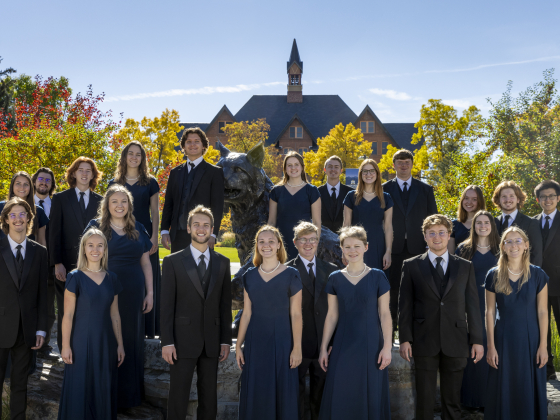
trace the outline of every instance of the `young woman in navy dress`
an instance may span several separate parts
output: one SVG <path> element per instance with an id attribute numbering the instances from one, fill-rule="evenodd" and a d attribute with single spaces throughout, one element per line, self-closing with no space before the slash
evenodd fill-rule
<path id="1" fill-rule="evenodd" d="M 145 315 L 145 334 L 149 339 L 160 335 L 159 304 L 161 284 L 161 271 L 159 257 L 159 238 L 158 234 L 159 218 L 159 184 L 149 172 L 147 157 L 145 150 L 141 143 L 137 141 L 132 141 L 126 145 L 122 151 L 118 166 L 113 178 L 108 185 L 117 183 L 126 187 L 133 196 L 133 214 L 137 222 L 141 223 L 151 236 L 152 247 L 149 252 L 153 278 L 154 302 L 153 310 Z"/>
<path id="2" fill-rule="evenodd" d="M 344 256 L 348 263 L 346 268 L 332 273 L 329 277 L 327 285 L 328 299 L 328 311 L 325 323 L 319 359 L 320 365 L 327 373 L 319 417 L 320 420 L 387 420 L 391 418 L 388 369 L 392 356 L 392 321 L 389 308 L 390 294 L 390 285 L 383 271 L 368 267 L 363 260 L 368 247 L 368 240 L 365 230 L 360 226 L 341 228 L 340 241 Z M 336 333 L 330 356 L 328 346 L 336 327 Z"/>
<path id="3" fill-rule="evenodd" d="M 306 178 L 304 161 L 301 155 L 291 150 L 285 157 L 283 164 L 284 179 L 272 189 L 270 196 L 268 224 L 278 228 L 283 238 L 288 256 L 288 261 L 293 259 L 299 254 L 293 242 L 294 234 L 293 228 L 301 221 L 310 221 L 319 229 L 318 235 L 320 239 L 321 223 L 321 200 L 318 188 L 308 183 Z"/>
<path id="4" fill-rule="evenodd" d="M 457 211 L 457 219 L 452 220 L 453 228 L 451 237 L 448 243 L 448 249 L 450 253 L 454 253 L 457 247 L 463 242 L 468 239 L 472 228 L 474 215 L 480 210 L 486 210 L 486 206 L 484 197 L 481 187 L 474 185 L 470 185 L 462 192 Z"/>
<path id="5" fill-rule="evenodd" d="M 132 197 L 128 189 L 116 183 L 108 189 L 99 207 L 97 218 L 91 221 L 85 229 L 95 227 L 102 231 L 108 240 L 108 269 L 116 274 L 123 288 L 119 302 L 119 310 L 121 318 L 124 348 L 127 356 L 125 361 L 118 370 L 118 405 L 120 409 L 126 409 L 140 405 L 143 393 L 144 375 L 144 343 L 145 331 L 143 314 L 147 313 L 152 310 L 153 298 L 152 268 L 149 257 L 149 252 L 152 246 L 149 235 L 142 224 L 136 221 L 133 215 Z"/>
<path id="6" fill-rule="evenodd" d="M 116 275 L 108 270 L 108 245 L 104 235 L 99 229 L 90 229 L 82 236 L 76 269 L 68 273 L 64 298 L 64 315 L 61 328 L 63 337 L 61 356 L 66 364 L 58 415 L 58 420 L 87 420 L 100 419 L 117 420 L 117 369 L 123 362 L 125 357 L 118 304 L 118 295 L 122 289 Z"/>
<path id="7" fill-rule="evenodd" d="M 491 213 L 481 209 L 473 216 L 471 234 L 456 250 L 457 255 L 471 262 L 474 267 L 480 308 L 481 320 L 485 320 L 485 308 L 486 304 L 485 291 L 485 281 L 488 271 L 497 265 L 498 260 L 500 239 L 494 219 Z M 484 409 L 487 397 L 487 386 L 489 366 L 484 357 L 475 364 L 472 358 L 468 358 L 466 367 L 464 371 L 461 392 L 461 401 L 464 406 L 474 410 L 480 411 Z M 487 353 L 487 343 L 486 330 L 483 329 L 483 345 L 485 353 Z"/>
<path id="8" fill-rule="evenodd" d="M 365 230 L 369 241 L 367 250 L 364 256 L 364 261 L 369 267 L 387 271 L 391 264 L 391 251 L 393 239 L 392 217 L 393 211 L 393 200 L 389 193 L 383 192 L 381 174 L 377 164 L 373 159 L 367 159 L 362 162 L 359 169 L 357 189 L 349 192 L 344 199 L 344 227 L 361 225 Z"/>
<path id="9" fill-rule="evenodd" d="M 484 415 L 485 420 L 547 420 L 546 364 L 548 359 L 547 345 L 548 319 L 547 299 L 548 295 L 548 276 L 541 268 L 530 264 L 530 244 L 526 233 L 515 225 L 503 231 L 500 244 L 500 256 L 497 267 L 489 271 L 486 278 L 486 323 L 488 344 L 487 361 L 491 367 L 488 379 L 488 393 Z"/>
<path id="10" fill-rule="evenodd" d="M 244 309 L 241 317 L 236 347 L 236 357 L 239 368 L 242 369 L 239 414 L 239 420 L 293 420 L 298 418 L 299 377 L 297 367 L 302 363 L 302 283 L 297 269 L 283 265 L 287 259 L 281 235 L 275 227 L 265 225 L 259 229 L 255 239 L 253 265 L 243 276 L 244 294 Z"/>

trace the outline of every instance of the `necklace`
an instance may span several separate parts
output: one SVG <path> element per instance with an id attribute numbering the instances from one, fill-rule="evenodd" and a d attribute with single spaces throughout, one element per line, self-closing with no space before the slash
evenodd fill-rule
<path id="1" fill-rule="evenodd" d="M 97 273 L 103 270 L 103 269 L 101 266 L 99 270 L 92 270 L 88 268 L 90 267 L 85 266 L 87 267 L 85 267 L 88 271 Z"/>
<path id="2" fill-rule="evenodd" d="M 523 271 L 518 273 L 515 273 L 511 270 L 510 269 L 508 265 L 508 272 L 513 275 L 516 276 L 520 275 L 524 272 Z"/>
<path id="3" fill-rule="evenodd" d="M 477 247 L 482 249 L 486 249 L 490 248 L 490 245 L 486 246 L 483 246 L 477 245 Z"/>
<path id="4" fill-rule="evenodd" d="M 305 184 L 306 182 L 307 181 L 302 181 L 301 183 L 295 186 L 291 185 L 288 181 L 287 184 L 288 185 L 293 188 L 298 187 Z"/>
<path id="5" fill-rule="evenodd" d="M 277 265 L 272 271 L 268 272 L 264 271 L 262 268 L 262 263 L 259 267 L 259 268 L 262 272 L 266 274 L 270 274 L 277 270 L 280 265 L 280 261 L 279 260 Z"/>
<path id="6" fill-rule="evenodd" d="M 363 194 L 369 195 L 373 195 L 377 193 L 373 192 L 368 192 L 364 191 Z"/>
<path id="7" fill-rule="evenodd" d="M 125 176 L 126 179 L 129 180 L 136 180 L 140 177 L 138 176 L 134 178 L 130 178 Z"/>
<path id="8" fill-rule="evenodd" d="M 359 277 L 364 274 L 367 268 L 367 266 L 368 265 L 364 264 L 364 268 L 363 270 L 359 275 L 355 276 L 350 274 L 348 270 L 348 267 L 347 270 L 347 274 L 348 276 L 356 278 Z"/>
<path id="9" fill-rule="evenodd" d="M 124 227 L 120 227 L 115 225 L 110 222 L 110 224 L 113 228 L 117 229 L 124 230 Z"/>

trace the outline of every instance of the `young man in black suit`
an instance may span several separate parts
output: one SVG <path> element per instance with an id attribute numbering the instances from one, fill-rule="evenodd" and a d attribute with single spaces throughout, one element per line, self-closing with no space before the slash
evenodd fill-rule
<path id="1" fill-rule="evenodd" d="M 11 355 L 10 402 L 10 419 L 15 420 L 24 420 L 27 406 L 27 380 L 29 368 L 32 358 L 32 351 L 42 347 L 47 328 L 47 273 L 48 265 L 46 248 L 25 237 L 31 233 L 33 217 L 29 204 L 20 198 L 15 197 L 7 202 L 0 216 L 2 230 L 5 235 L 0 242 L 0 385 L 4 381 L 8 359 Z M 2 403 L 0 409 L 0 417 L 2 417 Z"/>
<path id="2" fill-rule="evenodd" d="M 186 248 L 191 242 L 191 236 L 187 230 L 187 220 L 190 211 L 199 204 L 211 209 L 215 222 L 214 230 L 208 244 L 212 249 L 220 229 L 224 203 L 224 178 L 222 168 L 212 165 L 205 161 L 203 157 L 209 146 L 206 134 L 198 127 L 185 129 L 181 138 L 181 147 L 187 157 L 186 162 L 171 170 L 166 192 L 161 225 L 162 245 L 173 252 L 177 252 Z"/>
<path id="3" fill-rule="evenodd" d="M 321 211 L 321 223 L 335 233 L 342 227 L 343 221 L 343 203 L 347 193 L 353 189 L 349 186 L 341 184 L 340 177 L 342 170 L 342 161 L 338 156 L 334 155 L 327 159 L 324 165 L 324 169 L 327 175 L 327 182 L 318 188 L 321 195 L 322 208 Z"/>
<path id="4" fill-rule="evenodd" d="M 414 356 L 417 400 L 416 407 L 416 420 L 432 420 L 434 416 L 438 369 L 440 373 L 440 385 L 443 419 L 459 420 L 461 416 L 460 394 L 463 374 L 469 355 L 477 362 L 484 356 L 483 341 L 483 327 L 480 314 L 477 287 L 474 270 L 472 263 L 449 253 L 447 247 L 452 230 L 452 223 L 448 217 L 437 214 L 427 217 L 422 226 L 424 236 L 429 248 L 428 252 L 405 261 L 402 268 L 402 279 L 399 298 L 399 325 L 400 355 L 407 361 Z"/>
<path id="5" fill-rule="evenodd" d="M 64 297 L 66 274 L 76 268 L 80 239 L 87 224 L 96 216 L 99 203 L 101 202 L 102 196 L 93 192 L 102 176 L 95 163 L 92 159 L 85 157 L 78 157 L 66 171 L 66 181 L 70 188 L 53 196 L 50 213 L 49 232 L 49 240 L 48 244 L 50 263 L 54 267 L 55 281 L 55 289 L 58 313 L 57 317 L 58 325 L 57 343 L 60 352 L 62 348 L 62 335 L 61 328 L 64 311 Z"/>
<path id="6" fill-rule="evenodd" d="M 34 197 L 35 205 L 42 207 L 49 219 L 52 203 L 52 197 L 56 189 L 56 182 L 53 171 L 48 168 L 42 167 L 35 172 L 32 177 L 35 192 Z M 51 330 L 56 319 L 55 306 L 55 285 L 54 268 L 49 265 L 48 272 L 48 291 L 47 295 L 48 309 L 48 320 L 47 335 L 45 339 L 45 343 L 42 348 L 38 351 L 42 358 L 50 360 L 58 360 L 58 356 L 52 352 L 52 348 L 49 344 L 51 336 Z M 49 237 L 49 224 L 46 225 L 46 241 L 48 247 Z"/>
<path id="7" fill-rule="evenodd" d="M 548 290 L 548 312 L 549 326 L 547 340 L 547 346 L 549 355 L 547 365 L 547 376 L 548 380 L 556 379 L 556 374 L 553 362 L 553 356 L 551 346 L 551 314 L 554 313 L 554 318 L 560 323 L 560 223 L 560 219 L 557 208 L 560 201 L 560 184 L 553 180 L 546 180 L 537 185 L 534 191 L 534 195 L 543 211 L 533 218 L 538 221 L 541 230 L 543 250 L 542 257 L 542 268 L 549 277 Z M 558 327 L 557 323 L 557 332 L 559 332 Z"/>
<path id="8" fill-rule="evenodd" d="M 338 269 L 335 265 L 321 260 L 315 257 L 319 240 L 317 227 L 309 222 L 300 222 L 294 229 L 294 244 L 298 250 L 298 256 L 285 264 L 298 269 L 303 284 L 302 307 L 303 326 L 302 337 L 302 363 L 298 366 L 299 380 L 299 419 L 304 420 L 304 408 L 306 381 L 305 376 L 308 370 L 310 377 L 310 404 L 311 420 L 317 420 L 319 415 L 326 376 L 318 361 L 325 319 L 328 311 L 328 299 L 326 291 L 326 286 L 329 275 Z"/>
<path id="9" fill-rule="evenodd" d="M 391 195 L 394 202 L 392 222 L 393 227 L 392 262 L 389 278 L 391 288 L 390 293 L 390 307 L 394 331 L 397 327 L 397 311 L 399 290 L 401 279 L 401 269 L 404 260 L 425 253 L 426 245 L 422 231 L 422 225 L 425 218 L 437 212 L 437 207 L 432 186 L 411 177 L 414 157 L 410 150 L 402 149 L 393 154 L 393 166 L 397 176 L 383 184 L 383 190 Z"/>
<path id="10" fill-rule="evenodd" d="M 527 196 L 517 184 L 513 181 L 503 181 L 498 185 L 494 191 L 492 199 L 493 203 L 502 211 L 502 215 L 496 218 L 496 225 L 500 236 L 509 227 L 513 225 L 518 227 L 528 234 L 530 245 L 530 263 L 537 266 L 542 266 L 542 251 L 543 247 L 541 229 L 538 221 L 524 214 L 520 211 L 524 204 Z"/>
<path id="11" fill-rule="evenodd" d="M 198 397 L 197 420 L 215 420 L 217 415 L 217 379 L 218 361 L 227 360 L 232 342 L 231 322 L 231 280 L 229 259 L 211 250 L 208 243 L 214 226 L 214 220 L 210 209 L 198 206 L 189 212 L 186 229 L 191 236 L 191 244 L 181 251 L 165 257 L 163 261 L 161 295 L 161 334 L 162 356 L 170 365 L 170 384 L 168 404 L 168 420 L 182 420 L 186 418 L 193 372 L 196 366 Z"/>

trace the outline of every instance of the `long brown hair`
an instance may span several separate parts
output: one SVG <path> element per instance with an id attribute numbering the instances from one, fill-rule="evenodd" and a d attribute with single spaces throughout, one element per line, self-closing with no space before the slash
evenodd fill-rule
<path id="1" fill-rule="evenodd" d="M 496 257 L 500 251 L 500 239 L 495 222 L 494 218 L 491 213 L 485 210 L 479 210 L 473 218 L 472 225 L 468 239 L 464 241 L 461 250 L 461 257 L 471 261 L 476 252 L 479 239 L 479 235 L 476 233 L 476 229 L 475 227 L 477 219 L 481 216 L 487 216 L 490 222 L 491 230 L 489 237 L 490 250 Z"/>
<path id="2" fill-rule="evenodd" d="M 288 176 L 286 169 L 288 159 L 293 157 L 297 159 L 299 162 L 302 168 L 301 174 L 301 179 L 305 182 L 307 182 L 305 170 L 305 166 L 303 158 L 300 154 L 294 151 L 290 151 L 289 153 L 285 155 L 283 162 L 283 179 L 276 185 L 284 185 L 288 182 L 289 178 L 289 174 Z"/>
<path id="3" fill-rule="evenodd" d="M 112 230 L 110 222 L 111 216 L 109 209 L 110 197 L 116 193 L 122 193 L 126 195 L 128 199 L 128 209 L 127 213 L 124 217 L 125 224 L 124 231 L 129 239 L 138 240 L 139 236 L 139 233 L 135 225 L 136 220 L 133 214 L 133 198 L 130 192 L 123 186 L 119 184 L 113 184 L 106 192 L 100 204 L 96 218 L 99 224 L 99 228 L 103 233 L 107 239 L 107 241 L 110 241 L 112 236 Z"/>
<path id="4" fill-rule="evenodd" d="M 76 179 L 74 176 L 78 169 L 81 163 L 88 163 L 91 167 L 93 178 L 90 180 L 89 187 L 93 192 L 101 179 L 103 174 L 97 167 L 96 163 L 91 159 L 87 157 L 81 156 L 74 160 L 74 161 L 69 168 L 67 168 L 65 176 L 67 182 L 70 188 L 75 188 L 77 183 Z"/>
<path id="5" fill-rule="evenodd" d="M 276 227 L 269 225 L 263 225 L 258 231 L 256 235 L 254 240 L 253 255 L 253 266 L 257 267 L 262 264 L 263 260 L 262 256 L 258 251 L 258 238 L 261 233 L 266 231 L 271 232 L 274 234 L 280 245 L 280 246 L 277 252 L 277 257 L 281 264 L 285 263 L 287 259 L 287 253 L 285 249 L 284 242 L 282 236 L 280 232 Z"/>
<path id="6" fill-rule="evenodd" d="M 116 169 L 114 174 L 114 178 L 115 182 L 125 186 L 126 181 L 127 165 L 127 156 L 129 149 L 133 146 L 138 146 L 141 151 L 141 162 L 138 168 L 139 172 L 139 176 L 138 185 L 149 185 L 150 180 L 151 176 L 149 171 L 146 152 L 143 146 L 140 142 L 134 140 L 128 143 L 123 149 Z"/>
<path id="7" fill-rule="evenodd" d="M 496 293 L 501 293 L 508 295 L 512 293 L 512 289 L 509 278 L 508 267 L 508 256 L 504 249 L 504 243 L 508 234 L 514 232 L 518 233 L 522 238 L 525 243 L 529 244 L 529 239 L 525 232 L 517 226 L 511 226 L 503 232 L 500 242 L 500 256 L 494 276 L 494 289 Z M 527 283 L 530 276 L 530 246 L 524 252 L 522 258 L 522 275 L 518 282 L 519 282 L 518 291 L 519 292 L 524 284 Z"/>
<path id="8" fill-rule="evenodd" d="M 486 210 L 486 205 L 484 197 L 482 190 L 479 186 L 475 185 L 468 185 L 464 190 L 461 195 L 457 211 L 457 218 L 461 223 L 465 223 L 467 221 L 468 215 L 467 211 L 464 209 L 462 204 L 467 192 L 472 190 L 476 192 L 477 198 L 477 207 L 475 211 L 476 213 L 480 210 Z"/>
<path id="9" fill-rule="evenodd" d="M 30 185 L 30 189 L 28 194 L 25 200 L 29 206 L 31 210 L 31 219 L 33 220 L 37 213 L 35 204 L 34 199 L 35 188 L 31 176 L 25 171 L 19 171 L 14 174 L 11 181 L 6 202 L 15 197 L 17 197 L 14 192 L 14 186 L 15 182 L 18 177 L 23 177 L 27 179 Z M 32 228 L 31 232 L 36 236 L 39 228 L 38 224 L 35 224 Z"/>
<path id="10" fill-rule="evenodd" d="M 385 203 L 382 186 L 381 180 L 381 174 L 378 166 L 376 162 L 372 159 L 367 158 L 361 164 L 359 168 L 358 179 L 358 185 L 356 189 L 355 200 L 355 205 L 359 204 L 363 197 L 364 192 L 365 188 L 365 183 L 362 178 L 364 166 L 368 164 L 372 165 L 375 171 L 377 176 L 374 182 L 374 191 L 379 199 L 381 204 L 381 208 L 384 209 L 385 207 Z"/>

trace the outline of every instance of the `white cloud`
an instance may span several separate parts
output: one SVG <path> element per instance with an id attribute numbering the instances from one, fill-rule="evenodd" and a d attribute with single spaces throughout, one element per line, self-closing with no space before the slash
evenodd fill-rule
<path id="1" fill-rule="evenodd" d="M 417 97 L 413 97 L 405 92 L 399 92 L 392 90 L 388 90 L 373 88 L 368 90 L 375 95 L 383 96 L 390 99 L 401 101 L 420 100 L 422 99 Z"/>

